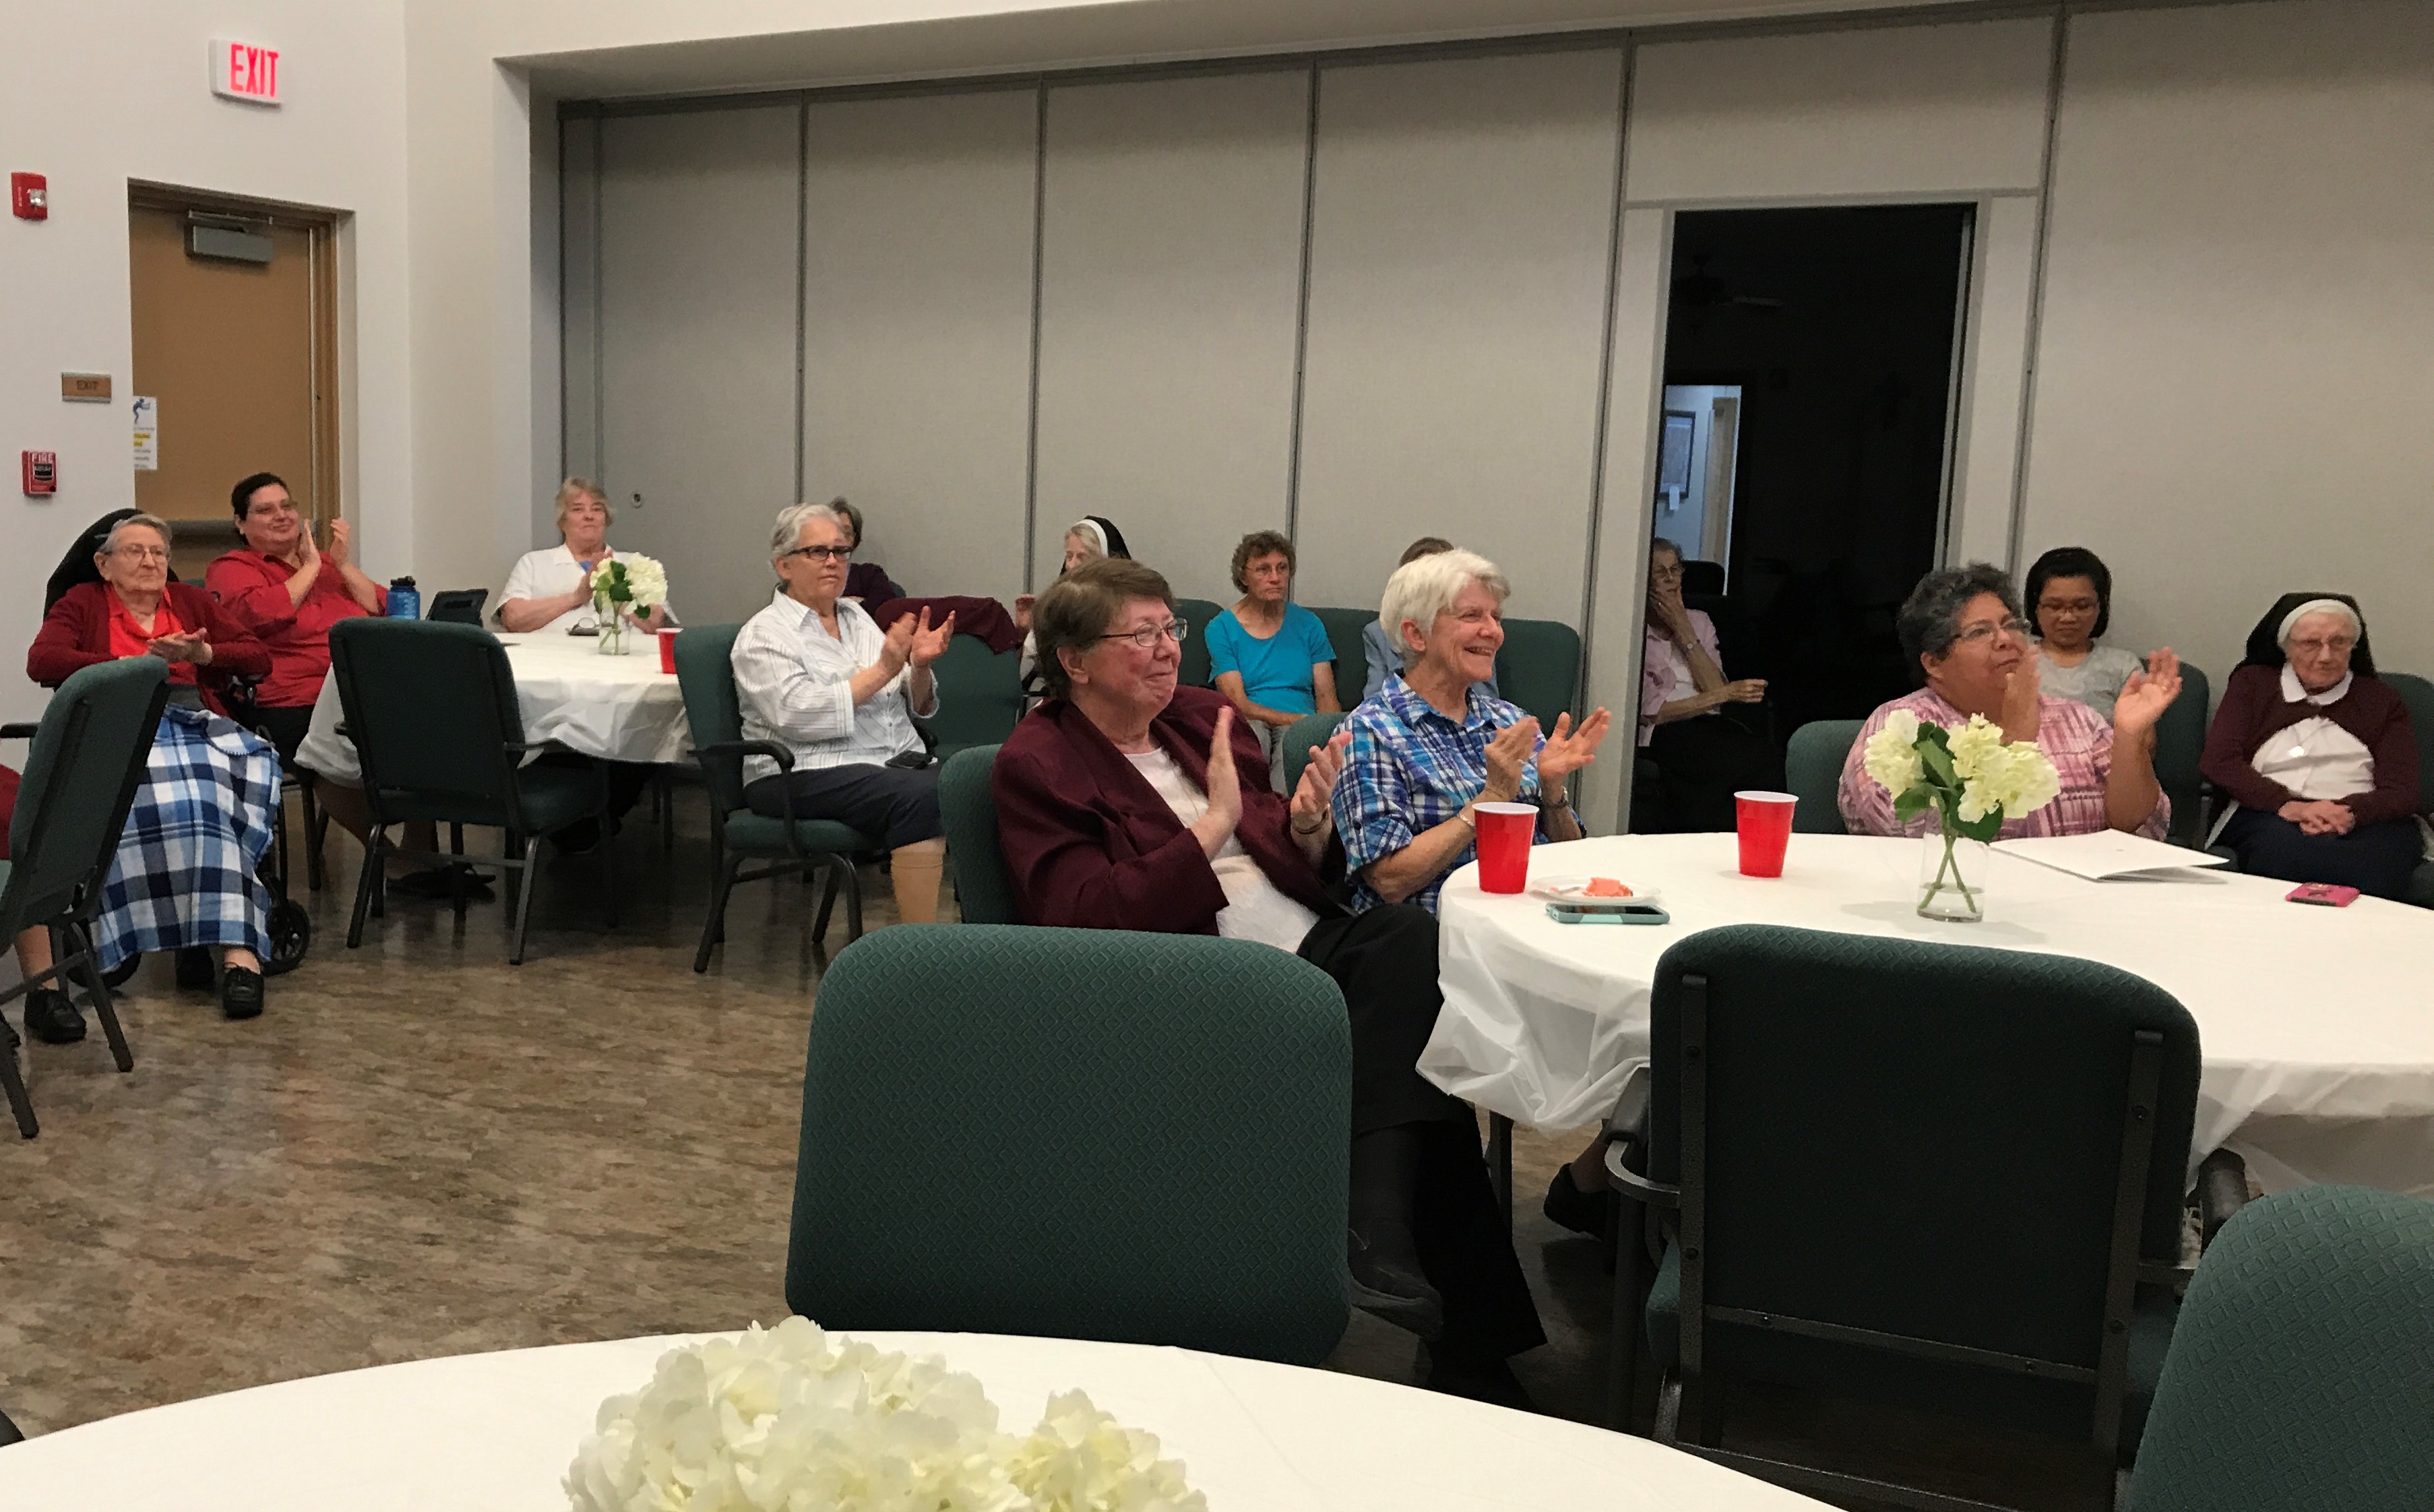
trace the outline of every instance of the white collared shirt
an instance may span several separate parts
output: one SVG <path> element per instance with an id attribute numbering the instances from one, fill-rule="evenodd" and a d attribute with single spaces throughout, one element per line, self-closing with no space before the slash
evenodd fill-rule
<path id="1" fill-rule="evenodd" d="M 2272 733 L 2252 756 L 2252 766 L 2261 775 L 2276 782 L 2303 801 L 2339 799 L 2374 789 L 2374 758 L 2362 741 L 2329 717 L 2305 718 Z M 2285 702 L 2329 706 L 2349 694 L 2355 674 L 2345 674 L 2339 683 L 2320 694 L 2308 694 L 2287 663 L 2281 674 L 2280 688 Z"/>
<path id="2" fill-rule="evenodd" d="M 514 565 L 500 596 L 499 605 L 521 599 L 544 599 L 572 593 L 584 581 L 588 570 L 564 543 L 557 546 L 525 553 Z M 575 626 L 597 624 L 589 601 L 560 614 L 531 633 L 566 633 Z M 662 605 L 669 625 L 678 624 L 671 605 Z M 613 550 L 604 550 L 603 559 L 615 557 Z"/>
<path id="3" fill-rule="evenodd" d="M 834 610 L 838 631 L 831 636 L 816 611 L 780 591 L 739 630 L 730 656 L 746 739 L 778 741 L 793 752 L 797 770 L 856 765 L 883 765 L 894 755 L 923 748 L 913 715 L 934 716 L 939 705 L 934 681 L 928 705 L 916 709 L 911 700 L 909 664 L 861 706 L 854 705 L 849 679 L 881 661 L 885 636 L 867 612 L 852 599 L 839 599 Z M 747 757 L 743 776 L 747 783 L 777 772 L 777 763 L 763 756 Z"/>

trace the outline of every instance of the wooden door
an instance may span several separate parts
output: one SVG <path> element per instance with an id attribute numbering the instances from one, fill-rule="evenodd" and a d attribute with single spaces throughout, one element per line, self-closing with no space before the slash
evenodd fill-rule
<path id="1" fill-rule="evenodd" d="M 210 558 L 238 542 L 229 498 L 234 482 L 264 470 L 281 474 L 300 507 L 316 522 L 336 515 L 333 324 L 327 227 L 289 214 L 249 227 L 271 241 L 268 264 L 193 256 L 187 249 L 187 209 L 140 199 L 130 204 L 130 295 L 133 342 L 131 393 L 158 402 L 158 470 L 136 472 L 137 506 L 178 525 L 177 570 L 192 581 Z"/>

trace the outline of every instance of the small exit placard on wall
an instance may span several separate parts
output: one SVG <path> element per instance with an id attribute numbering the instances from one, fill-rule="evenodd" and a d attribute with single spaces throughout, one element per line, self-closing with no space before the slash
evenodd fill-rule
<path id="1" fill-rule="evenodd" d="M 280 104 L 280 72 L 281 57 L 280 50 L 260 44 L 216 38 L 210 43 L 211 88 L 218 95 L 249 103 L 275 106 Z"/>

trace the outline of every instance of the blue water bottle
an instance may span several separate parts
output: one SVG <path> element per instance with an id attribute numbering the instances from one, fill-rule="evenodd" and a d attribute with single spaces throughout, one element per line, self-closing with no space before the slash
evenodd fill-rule
<path id="1" fill-rule="evenodd" d="M 392 580 L 387 589 L 386 607 L 386 617 L 414 620 L 421 618 L 421 599 L 414 578 L 410 576 L 402 576 Z"/>

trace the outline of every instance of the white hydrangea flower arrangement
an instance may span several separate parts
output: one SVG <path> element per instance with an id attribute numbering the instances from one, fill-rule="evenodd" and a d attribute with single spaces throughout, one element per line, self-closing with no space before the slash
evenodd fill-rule
<path id="1" fill-rule="evenodd" d="M 604 599 L 631 612 L 643 612 L 666 601 L 667 584 L 663 565 L 657 560 L 641 555 L 615 555 L 602 560 L 592 569 L 588 582 L 595 600 Z"/>
<path id="2" fill-rule="evenodd" d="M 792 1316 L 772 1329 L 711 1338 L 668 1351 L 643 1390 L 607 1400 L 564 1481 L 573 1512 L 1207 1512 L 1204 1498 L 1187 1486 L 1180 1462 L 1159 1458 L 1157 1437 L 1119 1424 L 1077 1390 L 1053 1398 L 1033 1434 L 1021 1438 L 998 1432 L 998 1413 L 974 1376 L 949 1370 L 941 1358 L 889 1352 L 825 1332 L 809 1319 Z"/>
<path id="3" fill-rule="evenodd" d="M 1947 917 L 1980 918 L 1982 907 L 1954 850 L 1957 841 L 1993 842 L 2006 819 L 2023 816 L 2051 802 L 2060 793 L 2059 776 L 2051 762 L 2032 741 L 2005 742 L 2000 727 L 1976 713 L 1958 731 L 1920 720 L 1911 712 L 1896 710 L 1861 749 L 1866 774 L 1894 795 L 1895 817 L 1904 824 L 1932 809 L 1940 816 L 1941 854 L 1925 870 L 1919 911 L 1935 914 L 1946 893 L 1958 894 L 1958 905 Z"/>

